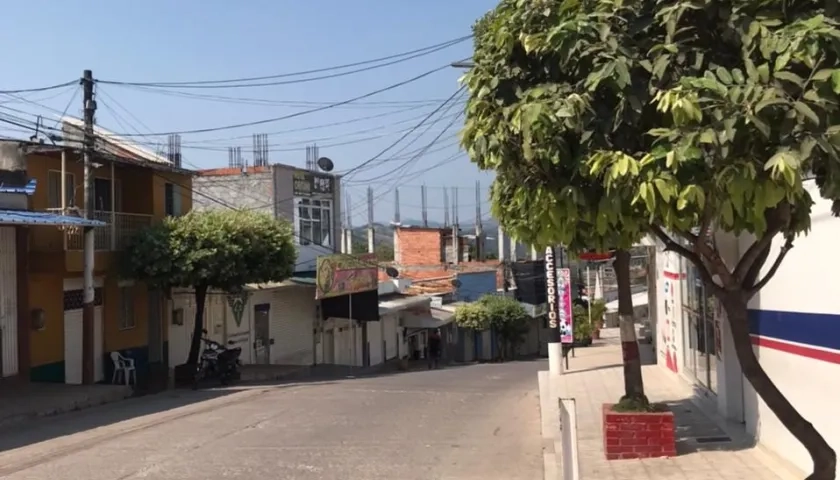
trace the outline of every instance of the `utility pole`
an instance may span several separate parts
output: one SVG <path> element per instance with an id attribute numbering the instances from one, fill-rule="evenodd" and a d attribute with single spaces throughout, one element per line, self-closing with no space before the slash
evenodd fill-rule
<path id="1" fill-rule="evenodd" d="M 83 297 L 83 343 L 82 347 L 83 355 L 83 384 L 91 384 L 95 383 L 94 341 L 95 337 L 95 296 L 94 283 L 95 237 L 93 227 L 88 226 L 84 228 Z M 81 81 L 83 89 L 84 135 L 83 159 L 85 219 L 94 220 L 93 170 L 94 132 L 94 116 L 96 109 L 96 103 L 94 97 L 94 82 L 91 70 L 84 70 Z"/>

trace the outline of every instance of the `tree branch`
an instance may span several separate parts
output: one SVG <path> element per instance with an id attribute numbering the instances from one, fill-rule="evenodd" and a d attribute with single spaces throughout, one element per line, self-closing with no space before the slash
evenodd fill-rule
<path id="1" fill-rule="evenodd" d="M 747 273 L 742 283 L 745 289 L 749 290 L 752 286 L 756 284 L 757 280 L 762 268 L 766 262 L 771 250 L 771 245 L 768 245 L 761 254 L 755 261 Z"/>
<path id="2" fill-rule="evenodd" d="M 744 282 L 753 266 L 764 251 L 770 248 L 773 238 L 787 227 L 790 222 L 791 211 L 790 204 L 781 204 L 767 213 L 766 215 L 768 227 L 767 231 L 758 239 L 751 244 L 738 263 L 733 272 L 735 279 L 739 284 L 744 285 Z"/>
<path id="3" fill-rule="evenodd" d="M 665 251 L 673 251 L 690 261 L 697 266 L 699 272 L 705 283 L 715 292 L 721 294 L 725 293 L 724 288 L 714 281 L 713 277 L 699 255 L 674 241 L 662 228 L 656 225 L 650 225 L 651 231 L 665 244 Z"/>
<path id="4" fill-rule="evenodd" d="M 773 264 L 763 278 L 752 286 L 745 286 L 749 295 L 751 296 L 759 291 L 774 277 L 786 255 L 793 247 L 793 236 L 788 236 Z"/>

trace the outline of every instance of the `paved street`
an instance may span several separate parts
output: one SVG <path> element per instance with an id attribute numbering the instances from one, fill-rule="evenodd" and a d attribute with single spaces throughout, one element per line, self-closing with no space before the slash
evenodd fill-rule
<path id="1" fill-rule="evenodd" d="M 315 383 L 241 388 L 237 391 L 179 392 L 137 399 L 31 423 L 0 433 L 0 479 L 27 480 L 82 478 L 86 480 L 268 478 L 293 479 L 390 479 L 411 480 L 458 479 L 541 480 L 543 463 L 536 371 L 545 366 L 543 361 L 468 366 L 375 377 Z"/>

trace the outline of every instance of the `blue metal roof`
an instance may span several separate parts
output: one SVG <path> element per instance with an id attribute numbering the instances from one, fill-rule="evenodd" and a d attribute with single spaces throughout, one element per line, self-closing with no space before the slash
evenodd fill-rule
<path id="1" fill-rule="evenodd" d="M 0 210 L 0 224 L 9 225 L 33 225 L 56 226 L 100 227 L 108 225 L 105 222 L 86 219 L 81 217 L 62 215 L 46 212 L 40 212 L 17 210 Z"/>
<path id="2" fill-rule="evenodd" d="M 31 179 L 26 185 L 18 186 L 9 186 L 0 184 L 0 193 L 9 193 L 24 194 L 30 196 L 34 194 L 37 186 L 37 179 Z"/>

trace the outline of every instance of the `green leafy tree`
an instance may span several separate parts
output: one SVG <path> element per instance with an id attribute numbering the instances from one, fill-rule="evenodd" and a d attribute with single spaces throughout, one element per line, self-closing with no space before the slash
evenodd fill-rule
<path id="1" fill-rule="evenodd" d="M 292 227 L 286 222 L 276 220 L 269 215 L 254 212 L 233 210 L 213 210 L 209 211 L 193 211 L 182 217 L 168 217 L 160 224 L 140 232 L 132 238 L 121 258 L 123 276 L 143 281 L 151 287 L 167 290 L 174 287 L 194 288 L 196 304 L 195 326 L 187 364 L 193 365 L 197 362 L 202 334 L 205 301 L 208 289 L 218 289 L 229 292 L 239 292 L 246 284 L 282 281 L 292 275 L 296 258 Z"/>
<path id="2" fill-rule="evenodd" d="M 528 321 L 530 317 L 520 303 L 511 297 L 493 295 L 485 295 L 474 302 L 461 305 L 456 308 L 455 315 L 455 322 L 459 327 L 482 331 L 491 329 L 496 333 L 498 341 L 498 350 L 504 359 L 507 351 L 513 352 L 518 344 L 522 341 L 529 328 Z"/>
<path id="3" fill-rule="evenodd" d="M 481 304 L 475 303 L 467 303 L 456 307 L 454 320 L 457 325 L 462 328 L 471 329 L 478 331 L 483 331 L 491 328 L 491 323 L 488 311 Z"/>
<path id="4" fill-rule="evenodd" d="M 600 179 L 589 176 L 588 153 L 620 144 L 633 151 L 641 147 L 645 129 L 641 121 L 641 113 L 623 103 L 618 113 L 614 112 L 618 87 L 607 82 L 599 83 L 590 78 L 592 58 L 606 54 L 621 41 L 621 34 L 598 26 L 597 19 L 580 15 L 581 26 L 571 21 L 560 22 L 561 14 L 576 19 L 574 4 L 555 1 L 520 2 L 504 1 L 475 25 L 474 67 L 464 77 L 470 93 L 462 142 L 472 159 L 480 168 L 496 170 L 496 177 L 491 189 L 492 213 L 513 237 L 539 247 L 561 244 L 574 254 L 592 250 L 605 251 L 616 248 L 614 267 L 617 276 L 625 388 L 622 401 L 642 409 L 647 408 L 632 302 L 629 249 L 643 237 L 647 229 L 647 219 L 626 199 L 611 195 Z M 615 68 L 623 85 L 629 82 L 629 72 L 623 64 Z M 615 132 L 615 126 L 624 123 L 637 126 L 633 131 Z M 581 39 L 565 38 L 567 34 L 579 32 Z M 602 34 L 610 37 L 609 44 L 602 45 Z M 581 51 L 592 50 L 588 57 Z"/>
<path id="5" fill-rule="evenodd" d="M 528 322 L 530 318 L 523 306 L 512 297 L 496 295 L 484 295 L 476 303 L 487 312 L 490 326 L 496 333 L 498 350 L 503 360 L 508 357 L 512 357 L 516 349 L 522 342 L 529 328 Z"/>
<path id="6" fill-rule="evenodd" d="M 496 169 L 503 178 L 534 178 L 530 193 L 509 184 L 507 196 L 494 193 L 494 204 L 504 222 L 546 225 L 540 238 L 571 237 L 568 215 L 571 192 L 581 183 L 603 188 L 600 201 L 610 206 L 600 221 L 614 228 L 639 226 L 698 267 L 707 287 L 726 311 L 737 357 L 746 378 L 775 415 L 808 451 L 815 466 L 809 479 L 835 479 L 836 454 L 812 424 L 795 409 L 761 367 L 749 340 L 747 302 L 772 279 L 797 236 L 808 232 L 813 199 L 802 183 L 813 174 L 821 195 L 832 201 L 834 214 L 840 213 L 840 58 L 840 29 L 837 3 L 805 0 L 592 2 L 575 0 L 504 1 L 476 27 L 476 66 L 466 77 L 471 93 L 464 143 L 481 166 Z M 753 243 L 734 259 L 717 249 L 717 233 L 748 236 Z M 773 252 L 773 239 L 780 239 L 781 249 Z M 569 182 L 569 169 L 581 182 Z"/>

